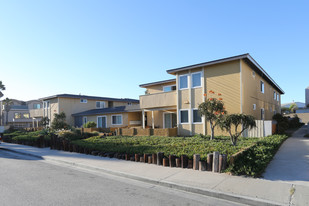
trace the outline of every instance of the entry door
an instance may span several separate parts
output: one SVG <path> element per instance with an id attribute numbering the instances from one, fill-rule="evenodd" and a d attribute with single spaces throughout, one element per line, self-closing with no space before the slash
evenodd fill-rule
<path id="1" fill-rule="evenodd" d="M 100 116 L 99 118 L 98 116 L 97 123 L 97 127 L 100 128 L 106 128 L 106 116 Z"/>
<path id="2" fill-rule="evenodd" d="M 177 118 L 175 113 L 164 113 L 164 128 L 172 128 L 176 127 L 177 122 Z"/>

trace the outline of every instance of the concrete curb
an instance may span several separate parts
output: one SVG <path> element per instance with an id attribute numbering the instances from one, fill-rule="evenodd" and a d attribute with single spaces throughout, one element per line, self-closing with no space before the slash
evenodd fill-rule
<path id="1" fill-rule="evenodd" d="M 211 190 L 182 185 L 162 180 L 155 180 L 147 178 L 137 176 L 125 173 L 117 172 L 110 170 L 100 168 L 72 162 L 47 157 L 43 157 L 38 155 L 30 154 L 26 152 L 22 152 L 11 149 L 4 148 L 2 149 L 20 154 L 34 157 L 48 161 L 51 161 L 60 163 L 65 164 L 79 168 L 102 172 L 113 175 L 127 178 L 143 182 L 152 184 L 166 187 L 184 191 L 198 194 L 207 196 L 239 203 L 248 205 L 261 206 L 279 206 L 283 204 L 271 201 L 255 198 L 228 193 L 220 192 L 215 190 Z"/>

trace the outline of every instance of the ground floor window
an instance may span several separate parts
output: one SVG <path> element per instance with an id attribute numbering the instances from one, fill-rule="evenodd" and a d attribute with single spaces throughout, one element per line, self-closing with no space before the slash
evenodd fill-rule
<path id="1" fill-rule="evenodd" d="M 106 120 L 106 116 L 101 116 L 97 117 L 97 127 L 100 128 L 106 128 L 107 127 Z"/>
<path id="2" fill-rule="evenodd" d="M 180 123 L 189 123 L 189 116 L 188 112 L 190 111 L 187 110 L 180 110 Z"/>
<path id="3" fill-rule="evenodd" d="M 193 109 L 193 123 L 202 123 L 202 118 L 200 112 L 199 113 L 198 109 Z"/>
<path id="4" fill-rule="evenodd" d="M 112 115 L 112 125 L 122 125 L 122 115 Z"/>

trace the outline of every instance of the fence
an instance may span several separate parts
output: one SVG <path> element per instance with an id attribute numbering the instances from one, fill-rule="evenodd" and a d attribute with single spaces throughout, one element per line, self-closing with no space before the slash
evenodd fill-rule
<path id="1" fill-rule="evenodd" d="M 263 137 L 271 135 L 275 132 L 273 132 L 274 130 L 273 125 L 273 121 L 269 120 L 270 121 L 260 120 L 256 120 L 256 127 L 252 129 L 248 129 L 243 132 L 243 137 Z"/>

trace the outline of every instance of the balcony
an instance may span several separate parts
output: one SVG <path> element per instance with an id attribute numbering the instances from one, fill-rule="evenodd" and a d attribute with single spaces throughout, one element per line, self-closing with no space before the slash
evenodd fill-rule
<path id="1" fill-rule="evenodd" d="M 177 97 L 176 96 L 176 91 L 169 91 L 171 92 L 154 93 L 156 94 L 141 95 L 140 98 L 140 108 L 143 109 L 157 108 L 168 107 L 172 107 L 176 106 Z"/>
<path id="2" fill-rule="evenodd" d="M 40 109 L 30 109 L 29 111 L 31 119 L 33 116 L 34 118 L 39 117 L 43 117 L 43 109 L 42 108 Z"/>

